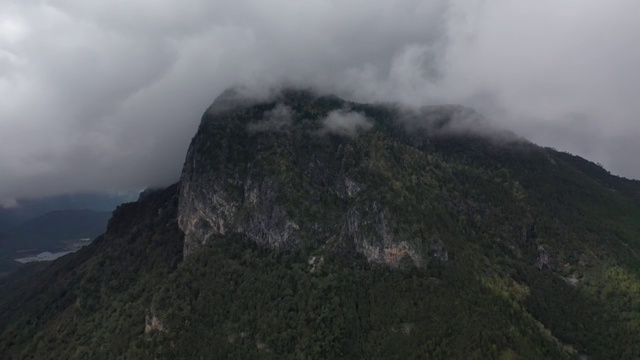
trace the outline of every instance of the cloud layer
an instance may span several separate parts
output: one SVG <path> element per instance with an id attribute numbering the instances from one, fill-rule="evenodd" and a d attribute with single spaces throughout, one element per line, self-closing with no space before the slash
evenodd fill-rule
<path id="1" fill-rule="evenodd" d="M 338 135 L 351 136 L 357 134 L 358 131 L 365 131 L 370 129 L 373 127 L 373 123 L 368 120 L 362 113 L 350 111 L 336 110 L 329 113 L 322 121 L 322 128 L 320 131 L 321 134 L 333 133 Z"/>
<path id="2" fill-rule="evenodd" d="M 533 141 L 578 153 L 629 177 L 640 178 L 640 165 L 633 156 L 640 151 L 637 96 L 640 74 L 635 68 L 640 61 L 640 24 L 636 19 L 640 6 L 637 0 L 528 0 L 515 2 L 504 0 L 400 0 L 396 1 L 346 0 L 314 0 L 299 2 L 280 0 L 207 1 L 203 0 L 104 0 L 82 1 L 7 0 L 0 2 L 0 200 L 6 202 L 18 197 L 86 191 L 124 191 L 177 180 L 190 138 L 195 132 L 202 112 L 223 89 L 238 83 L 259 86 L 283 82 L 315 86 L 359 101 L 399 101 L 412 105 L 459 103 L 476 109 Z"/>

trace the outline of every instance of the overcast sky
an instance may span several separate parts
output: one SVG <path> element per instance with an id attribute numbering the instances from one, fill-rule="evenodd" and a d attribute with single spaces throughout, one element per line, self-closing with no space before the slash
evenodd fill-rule
<path id="1" fill-rule="evenodd" d="M 601 163 L 615 173 L 640 179 L 640 126 L 637 119 L 640 112 L 640 0 L 304 0 L 0 0 L 0 202 L 7 204 L 17 197 L 38 196 L 84 191 L 125 191 L 176 181 L 190 140 L 206 107 L 222 90 L 239 82 L 263 86 L 282 81 L 309 84 L 362 101 L 393 100 L 413 104 L 461 103 L 470 106 L 535 142 L 578 154 Z"/>

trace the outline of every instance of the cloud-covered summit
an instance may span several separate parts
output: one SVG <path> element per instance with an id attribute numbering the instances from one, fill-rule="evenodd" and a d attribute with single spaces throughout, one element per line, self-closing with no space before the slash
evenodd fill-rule
<path id="1" fill-rule="evenodd" d="M 364 114 L 358 112 L 342 110 L 334 110 L 328 114 L 326 118 L 322 119 L 322 127 L 320 131 L 321 134 L 331 133 L 339 135 L 351 136 L 355 134 L 359 131 L 365 131 L 370 129 L 373 127 L 373 123 L 366 118 Z"/>
<path id="2" fill-rule="evenodd" d="M 639 149 L 637 124 L 640 51 L 639 2 L 634 0 L 534 1 L 401 0 L 395 1 L 333 0 L 295 2 L 282 0 L 90 1 L 40 1 L 8 0 L 0 2 L 0 201 L 9 203 L 13 198 L 85 191 L 124 191 L 177 180 L 190 138 L 194 135 L 201 115 L 215 96 L 236 83 L 263 90 L 280 82 L 313 87 L 358 101 L 398 101 L 415 106 L 444 103 L 457 103 L 469 106 L 534 141 L 584 155 L 627 177 L 640 177 L 640 165 L 634 158 Z"/>

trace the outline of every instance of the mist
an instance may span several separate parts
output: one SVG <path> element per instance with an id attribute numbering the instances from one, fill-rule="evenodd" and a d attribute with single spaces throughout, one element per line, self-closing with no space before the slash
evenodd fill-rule
<path id="1" fill-rule="evenodd" d="M 491 1 L 473 0 L 393 1 L 335 0 L 295 2 L 280 0 L 207 1 L 203 0 L 55 1 L 4 0 L 0 4 L 0 203 L 11 204 L 17 198 L 81 192 L 122 192 L 177 181 L 189 142 L 196 130 L 203 112 L 222 91 L 239 83 L 251 89 L 265 89 L 283 83 L 314 88 L 360 102 L 395 101 L 410 105 L 459 104 L 475 109 L 485 117 L 534 142 L 581 155 L 625 177 L 640 178 L 640 164 L 634 156 L 640 152 L 637 91 L 639 86 L 640 40 L 640 2 L 633 0 L 585 0 Z"/>
<path id="2" fill-rule="evenodd" d="M 325 118 L 321 120 L 322 127 L 320 130 L 320 134 L 334 133 L 333 134 L 349 136 L 354 135 L 359 131 L 365 131 L 369 130 L 373 127 L 373 123 L 366 118 L 362 113 L 352 111 L 338 110 L 333 110 Z"/>
<path id="3" fill-rule="evenodd" d="M 253 122 L 248 125 L 247 130 L 252 133 L 259 132 L 269 131 L 282 132 L 292 125 L 292 122 L 295 114 L 294 110 L 287 106 L 280 103 L 272 110 L 267 112 L 263 120 L 258 122 Z"/>

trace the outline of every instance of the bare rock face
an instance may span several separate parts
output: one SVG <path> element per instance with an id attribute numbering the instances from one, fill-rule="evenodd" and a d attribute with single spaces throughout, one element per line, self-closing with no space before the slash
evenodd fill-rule
<path id="1" fill-rule="evenodd" d="M 364 206 L 355 207 L 349 210 L 347 216 L 341 237 L 342 241 L 351 242 L 355 245 L 357 251 L 365 256 L 368 261 L 376 263 L 383 263 L 393 267 L 397 267 L 402 259 L 406 257 L 410 258 L 416 266 L 421 266 L 423 262 L 422 257 L 407 240 L 395 239 L 388 223 L 388 211 L 380 208 L 375 200 L 370 207 Z"/>
<path id="2" fill-rule="evenodd" d="M 145 326 L 144 333 L 147 334 L 154 331 L 166 331 L 163 326 L 159 318 L 154 315 L 150 317 L 148 316 L 145 317 Z"/>
<path id="3" fill-rule="evenodd" d="M 281 183 L 267 172 L 269 164 L 259 157 L 277 146 L 276 139 L 271 133 L 265 132 L 256 133 L 248 130 L 248 121 L 254 121 L 253 113 L 247 114 L 243 113 L 247 101 L 240 100 L 236 103 L 226 91 L 210 108 L 205 114 L 199 130 L 193 140 L 184 165 L 180 190 L 179 224 L 185 235 L 184 253 L 186 257 L 214 237 L 235 234 L 241 234 L 258 244 L 271 247 L 289 246 L 298 241 L 296 231 L 300 228 L 290 217 L 278 198 L 283 189 Z M 232 117 L 238 114 L 242 115 L 239 120 Z"/>
<path id="4" fill-rule="evenodd" d="M 539 246 L 538 249 L 538 253 L 535 262 L 535 266 L 540 270 L 541 270 L 546 267 L 550 269 L 553 268 L 553 264 L 551 256 L 548 251 L 543 247 L 545 246 Z"/>
<path id="5" fill-rule="evenodd" d="M 184 253 L 186 257 L 213 237 L 239 233 L 243 234 L 248 238 L 258 244 L 271 247 L 289 246 L 297 241 L 296 231 L 300 228 L 288 215 L 284 207 L 278 203 L 279 186 L 273 179 L 265 178 L 253 180 L 251 172 L 238 184 L 229 184 L 230 179 L 222 172 L 204 179 L 198 179 L 197 175 L 186 171 L 182 181 L 179 222 L 181 228 L 185 234 L 185 242 Z M 238 196 L 238 186 L 240 190 Z"/>
<path id="6" fill-rule="evenodd" d="M 240 235 L 262 246 L 274 248 L 301 246 L 317 248 L 323 247 L 353 248 L 372 262 L 397 267 L 402 259 L 410 259 L 417 267 L 424 263 L 418 240 L 397 236 L 393 228 L 394 219 L 402 215 L 391 212 L 383 201 L 377 201 L 379 191 L 369 189 L 367 169 L 366 147 L 358 143 L 372 126 L 361 113 L 344 110 L 347 103 L 336 98 L 323 98 L 307 93 L 295 93 L 258 104 L 238 98 L 235 93 L 225 92 L 207 111 L 188 151 L 180 183 L 179 225 L 185 234 L 184 251 L 185 258 L 211 240 L 219 236 Z M 336 126 L 335 121 L 358 121 L 353 127 L 340 123 L 341 131 L 333 131 L 327 127 Z"/>

